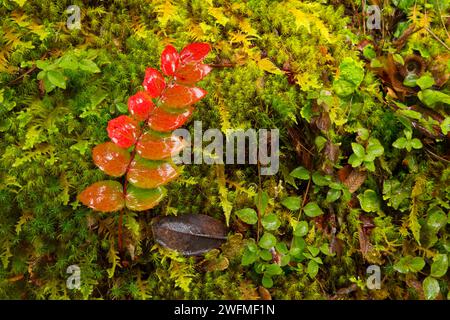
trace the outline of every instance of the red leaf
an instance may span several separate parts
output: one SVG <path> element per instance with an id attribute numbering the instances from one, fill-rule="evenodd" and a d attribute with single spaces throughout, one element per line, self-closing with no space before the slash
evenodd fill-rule
<path id="1" fill-rule="evenodd" d="M 180 54 L 180 58 L 182 63 L 185 64 L 192 62 L 198 62 L 205 58 L 205 57 L 209 52 L 211 48 L 209 44 L 205 43 L 193 43 L 188 45 L 182 50 Z"/>
<path id="2" fill-rule="evenodd" d="M 183 141 L 180 137 L 172 136 L 157 136 L 155 132 L 154 134 L 147 132 L 141 136 L 136 146 L 136 150 L 138 154 L 142 157 L 146 159 L 155 160 L 159 160 L 170 157 L 175 154 L 179 153 L 185 145 Z"/>
<path id="3" fill-rule="evenodd" d="M 78 195 L 78 199 L 85 205 L 95 210 L 103 212 L 110 212 L 117 211 L 123 208 L 125 203 L 124 198 L 122 185 L 116 181 L 106 180 L 95 183 L 88 187 L 84 190 Z"/>
<path id="4" fill-rule="evenodd" d="M 192 85 L 204 78 L 212 69 L 210 66 L 203 64 L 200 63 L 196 64 L 190 64 L 184 65 L 177 69 L 175 74 L 175 78 L 176 82 L 181 84 L 188 85 Z"/>
<path id="5" fill-rule="evenodd" d="M 170 87 L 166 89 L 166 90 L 161 97 L 161 101 L 163 106 L 170 108 L 182 108 L 193 104 L 197 102 L 205 96 L 207 92 L 201 88 L 195 87 L 188 87 L 176 84 L 175 84 Z"/>
<path id="6" fill-rule="evenodd" d="M 162 187 L 151 189 L 142 189 L 134 186 L 130 184 L 127 188 L 126 201 L 126 206 L 130 209 L 136 211 L 142 211 L 150 209 L 154 207 L 163 199 L 166 194 L 166 190 Z"/>
<path id="7" fill-rule="evenodd" d="M 145 89 L 150 96 L 152 98 L 158 98 L 165 87 L 165 80 L 164 78 L 159 71 L 153 68 L 147 68 L 145 73 L 145 77 L 143 82 L 142 84 Z"/>
<path id="8" fill-rule="evenodd" d="M 155 106 L 149 95 L 143 91 L 139 91 L 134 95 L 129 98 L 128 103 L 128 108 L 131 115 L 136 119 L 140 121 L 146 120 L 155 107 Z"/>
<path id="9" fill-rule="evenodd" d="M 107 128 L 108 135 L 112 141 L 121 147 L 126 148 L 130 147 L 135 143 L 139 133 L 139 129 L 138 122 L 127 116 L 123 115 L 109 121 Z"/>
<path id="10" fill-rule="evenodd" d="M 96 165 L 103 171 L 108 174 L 115 177 L 119 177 L 125 174 L 127 168 L 131 159 L 130 154 L 127 150 L 121 148 L 115 144 L 111 142 L 106 142 L 96 146 L 93 150 L 93 160 Z"/>
<path id="11" fill-rule="evenodd" d="M 172 76 L 175 72 L 179 65 L 179 55 L 176 49 L 171 45 L 167 45 L 163 51 L 161 55 L 161 68 L 164 74 L 168 76 Z"/>
<path id="12" fill-rule="evenodd" d="M 148 124 L 151 129 L 156 131 L 163 132 L 168 132 L 176 129 L 184 125 L 192 114 L 194 109 L 193 107 L 189 107 L 186 109 L 182 110 L 182 112 L 173 112 L 166 110 L 162 108 L 157 108 L 150 116 L 148 120 Z"/>
<path id="13" fill-rule="evenodd" d="M 131 183 L 137 187 L 146 189 L 153 188 L 163 185 L 176 178 L 179 174 L 175 166 L 167 162 L 161 161 L 157 161 L 147 160 L 142 158 L 136 155 L 134 159 L 131 163 L 127 175 L 127 180 Z"/>

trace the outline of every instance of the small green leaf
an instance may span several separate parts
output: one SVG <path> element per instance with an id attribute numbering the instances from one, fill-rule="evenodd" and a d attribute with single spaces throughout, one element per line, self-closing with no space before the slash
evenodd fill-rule
<path id="1" fill-rule="evenodd" d="M 312 180 L 315 185 L 320 186 L 326 186 L 330 184 L 332 180 L 330 176 L 324 176 L 322 175 L 318 172 L 314 172 L 312 176 Z"/>
<path id="2" fill-rule="evenodd" d="M 426 105 L 433 108 L 437 103 L 450 104 L 450 96 L 442 92 L 429 89 L 425 89 L 427 90 L 420 91 L 418 94 L 419 99 Z"/>
<path id="3" fill-rule="evenodd" d="M 438 278 L 443 276 L 447 273 L 448 265 L 448 258 L 447 254 L 439 254 L 434 257 L 433 262 L 431 266 L 431 276 Z"/>
<path id="4" fill-rule="evenodd" d="M 307 268 L 307 272 L 310 277 L 313 278 L 316 276 L 319 270 L 319 264 L 313 260 L 310 260 L 308 263 Z"/>
<path id="5" fill-rule="evenodd" d="M 275 246 L 277 241 L 274 235 L 270 233 L 267 232 L 263 234 L 263 235 L 259 241 L 259 245 L 260 247 L 265 249 L 269 249 Z"/>
<path id="6" fill-rule="evenodd" d="M 331 189 L 327 192 L 326 201 L 329 203 L 331 203 L 335 201 L 340 198 L 341 194 L 341 190 Z"/>
<path id="7" fill-rule="evenodd" d="M 300 201 L 301 201 L 300 197 L 287 197 L 281 201 L 281 204 L 290 210 L 294 211 L 299 210 L 301 206 Z"/>
<path id="8" fill-rule="evenodd" d="M 305 236 L 308 232 L 308 223 L 305 221 L 302 221 L 298 222 L 296 227 L 294 231 L 294 236 L 301 237 Z"/>
<path id="9" fill-rule="evenodd" d="M 427 89 L 431 87 L 435 84 L 434 78 L 428 75 L 425 75 L 421 77 L 416 81 L 416 83 L 422 90 Z"/>
<path id="10" fill-rule="evenodd" d="M 420 140 L 416 138 L 415 138 L 410 141 L 411 146 L 415 149 L 421 149 L 423 146 Z"/>
<path id="11" fill-rule="evenodd" d="M 235 212 L 238 217 L 244 222 L 248 224 L 253 224 L 257 223 L 258 219 L 257 214 L 255 210 L 250 208 L 245 208 Z"/>
<path id="12" fill-rule="evenodd" d="M 273 257 L 272 258 L 272 253 L 268 250 L 261 250 L 259 256 L 260 256 L 262 260 L 267 261 L 271 261 Z"/>
<path id="13" fill-rule="evenodd" d="M 392 144 L 394 148 L 402 149 L 406 147 L 407 141 L 405 137 L 401 137 L 399 138 Z"/>
<path id="14" fill-rule="evenodd" d="M 316 217 L 323 214 L 323 212 L 316 202 L 309 202 L 306 206 L 305 204 L 304 210 L 305 214 L 309 217 Z"/>
<path id="15" fill-rule="evenodd" d="M 366 212 L 377 212 L 379 209 L 380 205 L 380 201 L 375 191 L 371 190 L 372 189 L 368 189 L 362 194 L 358 195 L 358 198 L 362 209 Z"/>
<path id="16" fill-rule="evenodd" d="M 271 288 L 273 285 L 273 281 L 271 277 L 269 276 L 264 275 L 262 279 L 262 283 L 265 288 Z"/>
<path id="17" fill-rule="evenodd" d="M 96 73 L 100 72 L 100 70 L 96 64 L 92 61 L 87 59 L 84 59 L 79 62 L 79 68 L 82 70 L 92 73 Z"/>
<path id="18" fill-rule="evenodd" d="M 66 81 L 64 75 L 59 71 L 53 70 L 51 70 L 47 72 L 47 77 L 50 82 L 55 86 L 64 89 L 66 89 Z"/>
<path id="19" fill-rule="evenodd" d="M 300 166 L 300 167 L 295 168 L 290 174 L 290 176 L 303 180 L 309 180 L 310 175 L 309 171 L 305 168 Z"/>
<path id="20" fill-rule="evenodd" d="M 270 265 L 266 265 L 265 272 L 265 274 L 270 276 L 279 275 L 283 273 L 283 272 L 281 268 L 278 264 L 268 264 Z"/>
<path id="21" fill-rule="evenodd" d="M 261 221 L 262 224 L 265 229 L 271 231 L 278 229 L 281 223 L 276 214 L 271 213 L 263 217 Z"/>
<path id="22" fill-rule="evenodd" d="M 365 150 L 364 150 L 363 146 L 357 143 L 351 143 L 352 149 L 355 155 L 359 158 L 364 158 L 365 154 Z"/>
<path id="23" fill-rule="evenodd" d="M 440 287 L 438 281 L 430 276 L 424 279 L 422 286 L 424 291 L 425 297 L 428 300 L 434 300 L 438 295 L 440 291 Z"/>

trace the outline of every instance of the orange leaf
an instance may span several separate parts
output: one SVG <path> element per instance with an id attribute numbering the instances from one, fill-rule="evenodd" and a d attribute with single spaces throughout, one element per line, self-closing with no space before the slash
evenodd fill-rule
<path id="1" fill-rule="evenodd" d="M 125 174 L 127 168 L 130 161 L 130 153 L 126 150 L 122 148 L 111 142 L 106 142 L 96 146 L 93 150 L 93 160 L 96 165 L 103 171 L 109 175 L 116 177 L 119 177 Z"/>

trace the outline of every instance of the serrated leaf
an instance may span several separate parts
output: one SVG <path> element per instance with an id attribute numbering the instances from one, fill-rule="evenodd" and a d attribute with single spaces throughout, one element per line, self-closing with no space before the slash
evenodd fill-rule
<path id="1" fill-rule="evenodd" d="M 130 153 L 125 149 L 121 148 L 115 144 L 111 142 L 106 142 L 96 146 L 93 150 L 93 160 L 96 165 L 103 171 L 109 175 L 115 177 L 119 177 L 123 175 L 126 171 L 131 159 Z"/>
<path id="2" fill-rule="evenodd" d="M 123 208 L 125 204 L 122 185 L 118 181 L 105 180 L 93 184 L 85 189 L 78 195 L 78 199 L 85 205 L 97 211 L 106 212 L 112 212 L 117 211 Z"/>
<path id="3" fill-rule="evenodd" d="M 210 66 L 203 64 L 199 63 L 197 64 L 190 64 L 184 65 L 178 68 L 175 74 L 174 78 L 177 83 L 183 85 L 193 85 L 197 82 L 201 80 L 213 70 Z"/>

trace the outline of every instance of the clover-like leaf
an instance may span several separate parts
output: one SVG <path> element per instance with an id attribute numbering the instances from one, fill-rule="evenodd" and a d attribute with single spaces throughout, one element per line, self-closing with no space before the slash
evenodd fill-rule
<path id="1" fill-rule="evenodd" d="M 144 189 L 136 187 L 130 183 L 127 187 L 125 199 L 126 203 L 126 207 L 132 210 L 137 211 L 141 211 L 148 210 L 156 206 L 163 199 L 167 192 L 165 188 L 161 187 L 150 189 Z"/>
<path id="2" fill-rule="evenodd" d="M 161 160 L 172 156 L 178 153 L 182 150 L 185 145 L 184 141 L 179 137 L 172 135 L 165 135 L 159 134 L 155 132 L 145 132 L 140 138 L 136 145 L 136 152 L 142 157 L 146 159 L 153 160 Z"/>
<path id="3" fill-rule="evenodd" d="M 131 159 L 130 153 L 125 149 L 122 148 L 111 142 L 106 142 L 96 146 L 93 150 L 93 160 L 96 165 L 103 171 L 109 175 L 115 177 L 119 177 L 123 175 L 126 171 Z"/>
<path id="4" fill-rule="evenodd" d="M 159 71 L 153 68 L 147 68 L 145 72 L 145 75 L 144 80 L 142 84 L 148 94 L 151 98 L 156 98 L 160 96 L 166 85 L 164 77 L 163 77 Z"/>
<path id="5" fill-rule="evenodd" d="M 137 187 L 146 189 L 153 188 L 163 185 L 176 178 L 179 174 L 177 168 L 169 162 L 148 160 L 136 155 L 131 163 L 127 173 L 127 180 L 133 184 Z"/>
<path id="6" fill-rule="evenodd" d="M 108 122 L 107 131 L 110 138 L 114 143 L 123 148 L 128 148 L 134 145 L 139 134 L 139 126 L 137 121 L 125 115 L 122 115 L 113 119 Z"/>
<path id="7" fill-rule="evenodd" d="M 112 212 L 117 211 L 123 208 L 125 203 L 123 192 L 123 188 L 121 184 L 117 181 L 105 180 L 93 184 L 85 189 L 78 195 L 78 199 L 85 205 L 97 211 L 106 212 Z"/>
<path id="8" fill-rule="evenodd" d="M 129 98 L 128 103 L 128 108 L 130 113 L 136 120 L 143 121 L 147 119 L 150 113 L 154 110 L 155 106 L 149 95 L 144 91 L 139 91 L 134 95 Z"/>

